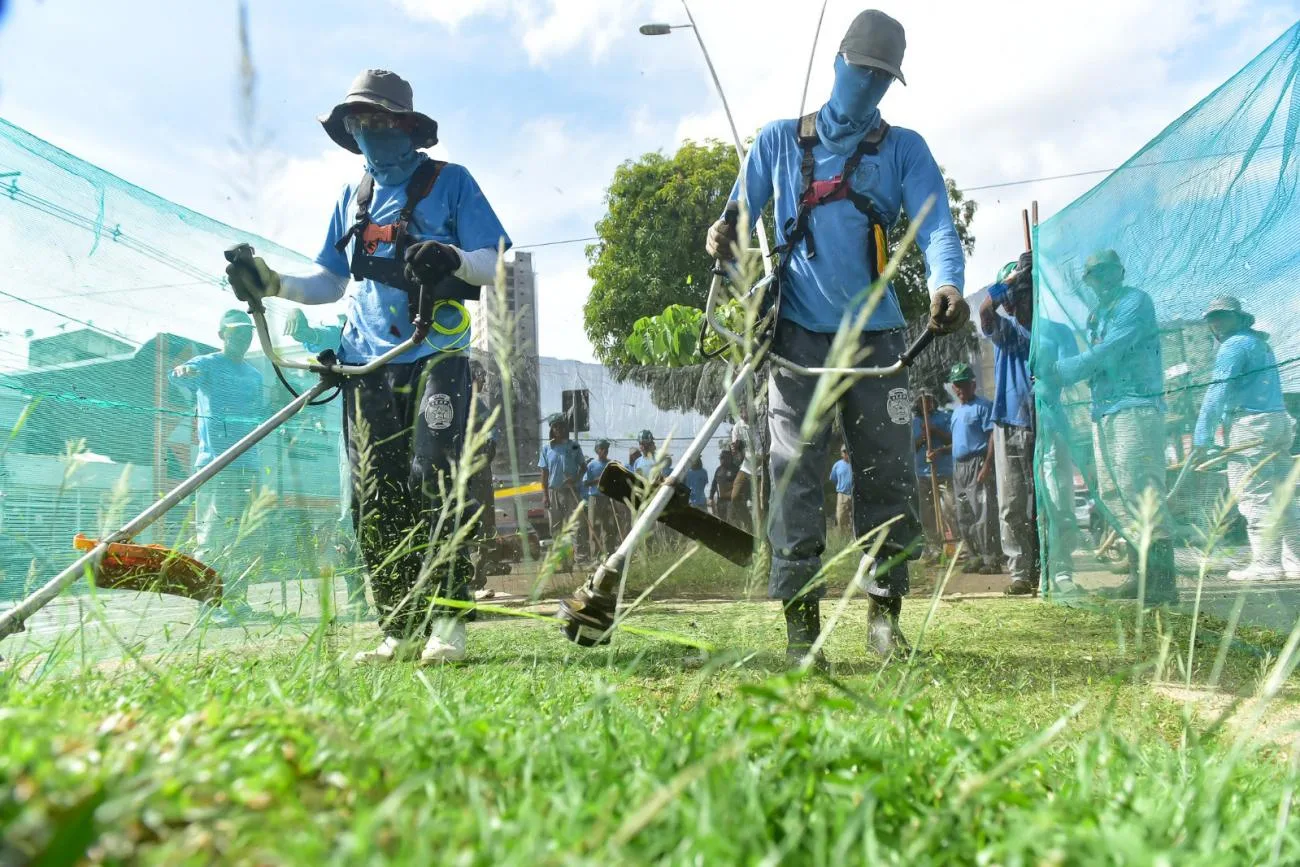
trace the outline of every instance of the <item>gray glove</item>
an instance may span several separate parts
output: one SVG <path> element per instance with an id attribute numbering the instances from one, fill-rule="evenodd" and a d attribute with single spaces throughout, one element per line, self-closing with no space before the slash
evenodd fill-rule
<path id="1" fill-rule="evenodd" d="M 719 218 L 709 229 L 706 240 L 706 251 L 711 258 L 726 260 L 733 258 L 733 247 L 737 240 L 736 227 Z"/>
<path id="2" fill-rule="evenodd" d="M 939 288 L 931 299 L 930 316 L 937 333 L 950 334 L 959 330 L 968 323 L 970 316 L 969 305 L 955 286 L 947 285 Z"/>

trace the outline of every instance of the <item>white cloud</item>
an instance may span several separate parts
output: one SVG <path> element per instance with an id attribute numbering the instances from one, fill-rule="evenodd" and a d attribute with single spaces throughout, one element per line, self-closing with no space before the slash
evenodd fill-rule
<path id="1" fill-rule="evenodd" d="M 635 5 L 607 0 L 497 0 L 395 0 L 398 7 L 413 17 L 434 21 L 453 29 L 472 17 L 485 16 L 510 22 L 510 37 L 520 39 L 532 65 L 540 65 L 580 48 L 594 61 L 602 58 L 610 46 L 626 28 Z"/>

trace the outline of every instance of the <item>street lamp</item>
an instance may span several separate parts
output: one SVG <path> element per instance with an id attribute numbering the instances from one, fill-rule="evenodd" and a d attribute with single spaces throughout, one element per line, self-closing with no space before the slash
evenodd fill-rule
<path id="1" fill-rule="evenodd" d="M 678 25 L 672 25 L 664 23 L 646 23 L 637 28 L 642 35 L 651 36 L 669 35 L 673 30 L 688 29 L 693 31 L 713 81 L 717 93 L 722 103 L 725 115 L 730 127 L 737 156 L 742 166 L 745 158 L 745 150 L 727 100 L 706 47 L 686 0 L 682 0 L 682 4 L 690 23 Z M 765 275 L 771 276 L 770 252 L 761 217 L 755 215 L 755 222 Z"/>

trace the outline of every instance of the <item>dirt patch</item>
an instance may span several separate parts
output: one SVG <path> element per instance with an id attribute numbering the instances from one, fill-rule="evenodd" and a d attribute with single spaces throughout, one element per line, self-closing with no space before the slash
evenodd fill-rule
<path id="1" fill-rule="evenodd" d="M 1219 690 L 1168 684 L 1160 684 L 1153 687 L 1156 694 L 1187 707 L 1194 717 L 1208 726 L 1223 720 L 1227 729 L 1234 737 L 1246 735 L 1258 743 L 1300 748 L 1300 702 L 1279 696 L 1266 704 L 1257 696 L 1244 697 Z"/>

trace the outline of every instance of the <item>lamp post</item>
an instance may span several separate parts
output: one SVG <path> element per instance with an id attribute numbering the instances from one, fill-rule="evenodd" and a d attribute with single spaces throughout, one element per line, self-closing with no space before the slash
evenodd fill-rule
<path id="1" fill-rule="evenodd" d="M 641 34 L 647 36 L 657 36 L 670 35 L 674 30 L 689 29 L 694 33 L 721 102 L 733 137 L 733 141 L 738 158 L 743 167 L 745 156 L 745 150 L 727 100 L 706 47 L 686 0 L 682 0 L 682 4 L 690 23 L 679 25 L 671 25 L 664 23 L 649 23 L 641 25 L 638 29 Z M 765 276 L 771 276 L 770 251 L 761 216 L 755 215 L 755 222 Z"/>

